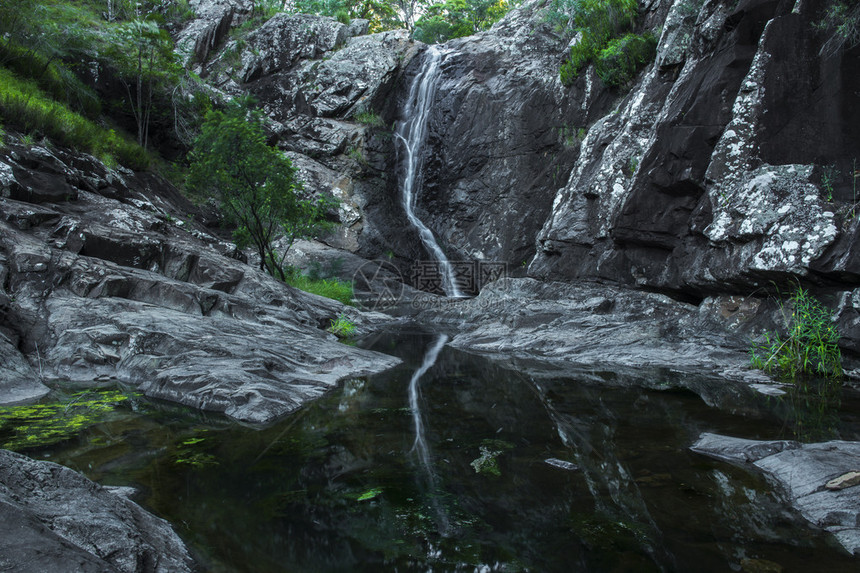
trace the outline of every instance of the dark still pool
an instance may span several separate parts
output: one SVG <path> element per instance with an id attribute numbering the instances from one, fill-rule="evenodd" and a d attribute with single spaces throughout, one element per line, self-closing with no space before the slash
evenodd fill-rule
<path id="1" fill-rule="evenodd" d="M 448 347 L 444 335 L 404 330 L 359 341 L 359 345 L 402 357 L 405 363 L 381 376 L 352 380 L 272 426 L 261 429 L 170 405 L 149 402 L 128 392 L 115 406 L 44 446 L 17 441 L 14 449 L 78 469 L 101 484 L 135 486 L 139 504 L 170 521 L 206 571 L 290 571 L 856 571 L 860 566 L 828 535 L 812 528 L 780 501 L 780 493 L 755 473 L 689 452 L 690 445 L 705 431 L 755 439 L 796 438 L 801 430 L 819 439 L 858 439 L 857 397 L 844 394 L 835 404 L 799 405 L 787 397 L 767 397 L 722 381 L 669 372 L 575 370 L 539 371 L 511 361 L 504 365 Z M 6 428 L 0 435 L 7 443 L 16 437 Z"/>

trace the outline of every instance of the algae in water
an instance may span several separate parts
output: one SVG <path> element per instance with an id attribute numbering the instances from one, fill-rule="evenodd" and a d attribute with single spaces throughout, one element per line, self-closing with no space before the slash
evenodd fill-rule
<path id="1" fill-rule="evenodd" d="M 129 399 L 129 395 L 118 390 L 88 390 L 73 394 L 68 401 L 0 407 L 0 447 L 16 451 L 21 451 L 55 444 L 77 436 L 84 430 L 102 422 L 124 402 Z"/>

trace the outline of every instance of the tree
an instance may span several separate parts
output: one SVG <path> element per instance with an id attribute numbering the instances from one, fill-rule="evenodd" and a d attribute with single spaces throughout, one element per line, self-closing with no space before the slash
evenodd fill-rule
<path id="1" fill-rule="evenodd" d="M 208 112 L 191 154 L 189 185 L 194 189 L 219 196 L 225 217 L 236 226 L 234 237 L 240 247 L 253 245 L 260 258 L 260 268 L 283 280 L 287 278 L 284 263 L 287 252 L 297 238 L 309 236 L 325 225 L 324 218 L 326 211 L 334 202 L 322 198 L 310 199 L 303 197 L 301 183 L 290 160 L 274 147 L 267 145 L 262 112 L 251 109 L 249 100 L 231 104 L 225 111 L 215 110 Z M 286 239 L 287 246 L 280 255 L 273 244 L 280 235 Z"/>
<path id="2" fill-rule="evenodd" d="M 445 2 L 432 4 L 426 7 L 421 17 L 415 22 L 413 35 L 415 39 L 428 43 L 439 43 L 454 38 L 470 35 L 488 29 L 518 3 L 514 0 L 446 0 Z"/>

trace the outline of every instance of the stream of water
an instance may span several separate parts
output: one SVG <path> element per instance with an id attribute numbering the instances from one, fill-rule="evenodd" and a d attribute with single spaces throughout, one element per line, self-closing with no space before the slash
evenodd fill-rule
<path id="1" fill-rule="evenodd" d="M 409 92 L 409 96 L 404 109 L 404 120 L 398 122 L 395 130 L 400 164 L 400 178 L 401 200 L 409 222 L 418 233 L 424 246 L 438 263 L 444 292 L 448 297 L 462 297 L 463 293 L 458 287 L 453 267 L 431 231 L 415 214 L 415 202 L 421 187 L 424 158 L 424 146 L 427 136 L 427 124 L 435 97 L 437 85 L 441 74 L 442 52 L 435 46 L 430 46 L 424 56 L 421 69 L 414 79 Z"/>
<path id="2" fill-rule="evenodd" d="M 742 469 L 691 453 L 688 448 L 704 430 L 753 439 L 793 438 L 793 428 L 819 432 L 814 438 L 860 439 L 858 396 L 847 392 L 827 412 L 780 397 L 766 397 L 721 381 L 656 371 L 571 370 L 530 374 L 518 364 L 505 365 L 450 348 L 441 334 L 405 329 L 359 341 L 358 345 L 402 357 L 404 364 L 384 374 L 350 381 L 275 424 L 260 429 L 174 405 L 135 398 L 75 436 L 53 446 L 24 450 L 29 455 L 76 468 L 101 484 L 135 486 L 139 504 L 169 520 L 207 570 L 252 572 L 315 571 L 777 571 L 857 571 L 857 562 L 787 509 L 767 481 Z M 710 388 L 707 402 L 697 394 Z"/>

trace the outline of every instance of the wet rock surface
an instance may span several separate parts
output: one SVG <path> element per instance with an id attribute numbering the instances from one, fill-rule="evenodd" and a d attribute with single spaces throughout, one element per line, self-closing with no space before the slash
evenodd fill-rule
<path id="1" fill-rule="evenodd" d="M 860 497 L 855 484 L 832 490 L 826 486 L 833 480 L 860 469 L 860 443 L 841 441 L 805 444 L 791 441 L 764 441 L 748 440 L 706 433 L 690 448 L 694 452 L 765 473 L 782 490 L 789 504 L 813 525 L 831 533 L 846 550 L 856 556 L 860 556 Z"/>
<path id="2" fill-rule="evenodd" d="M 748 369 L 746 328 L 753 326 L 737 314 L 741 306 L 725 315 L 723 301 L 713 299 L 699 306 L 677 301 L 661 294 L 637 292 L 628 289 L 595 284 L 550 283 L 524 278 L 500 280 L 489 285 L 476 298 L 459 301 L 444 300 L 429 304 L 418 319 L 461 324 L 450 344 L 479 353 L 533 358 L 541 361 L 575 365 L 613 365 L 621 367 L 662 367 L 724 374 L 730 377 L 768 382 L 768 378 Z M 734 329 L 727 327 L 733 320 L 737 321 Z"/>
<path id="3" fill-rule="evenodd" d="M 193 563 L 185 546 L 167 522 L 150 514 L 120 493 L 96 484 L 71 469 L 50 462 L 38 461 L 4 450 L 0 451 L 0 565 L 3 570 L 27 572 L 55 571 L 60 572 L 84 571 L 140 573 L 168 573 L 193 571 Z"/>
<path id="4" fill-rule="evenodd" d="M 76 201 L 32 204 L 10 198 L 0 199 L 0 249 L 4 279 L 0 348 L 5 365 L 0 401 L 9 402 L 39 395 L 47 390 L 37 380 L 114 381 L 135 385 L 147 395 L 217 412 L 248 422 L 266 422 L 289 412 L 344 379 L 381 371 L 398 363 L 396 359 L 344 345 L 324 330 L 341 313 L 356 323 L 360 334 L 389 317 L 363 313 L 334 301 L 292 289 L 237 259 L 236 247 L 212 236 L 191 217 L 200 211 L 177 196 L 171 196 L 167 182 L 110 170 L 76 156 L 19 148 L 6 161 L 22 166 L 31 154 L 48 155 L 65 168 L 49 175 L 76 188 Z"/>

